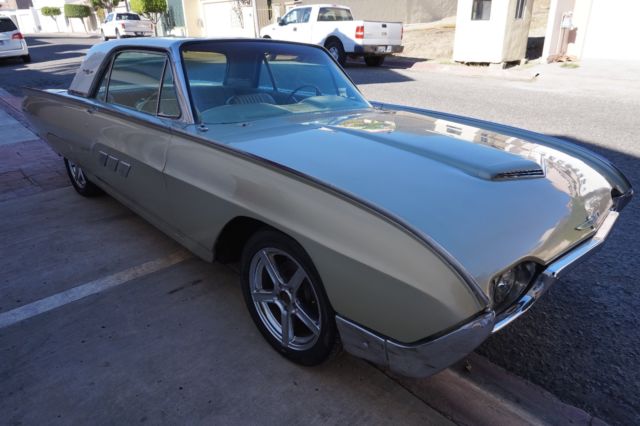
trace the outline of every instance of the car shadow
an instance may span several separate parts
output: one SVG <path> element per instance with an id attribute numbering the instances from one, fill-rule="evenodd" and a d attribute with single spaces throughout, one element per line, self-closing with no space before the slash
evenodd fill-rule
<path id="1" fill-rule="evenodd" d="M 386 64 L 380 67 L 367 67 L 365 63 L 355 62 L 348 62 L 344 68 L 345 71 L 357 85 L 387 83 L 393 83 L 413 81 L 414 79 L 398 72 Z"/>

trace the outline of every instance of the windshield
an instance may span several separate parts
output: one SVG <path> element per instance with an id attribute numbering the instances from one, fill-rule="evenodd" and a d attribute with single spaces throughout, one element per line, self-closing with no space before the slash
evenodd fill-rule
<path id="1" fill-rule="evenodd" d="M 128 20 L 132 21 L 134 20 L 139 21 L 140 19 L 139 15 L 130 13 L 123 13 L 121 14 L 117 14 L 116 19 L 117 20 Z"/>
<path id="2" fill-rule="evenodd" d="M 340 68 L 325 51 L 315 47 L 275 42 L 239 40 L 235 41 L 212 41 L 188 43 L 182 47 L 182 58 L 195 111 L 201 122 L 211 124 L 236 123 L 286 115 L 366 108 L 370 106 Z"/>

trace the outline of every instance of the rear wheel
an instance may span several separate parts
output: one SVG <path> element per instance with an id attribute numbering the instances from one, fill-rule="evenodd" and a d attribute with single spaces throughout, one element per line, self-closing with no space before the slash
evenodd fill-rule
<path id="1" fill-rule="evenodd" d="M 31 58 L 30 54 L 26 54 L 28 55 L 24 55 L 20 58 L 22 59 L 24 63 L 29 63 L 31 62 Z"/>
<path id="2" fill-rule="evenodd" d="M 88 179 L 79 165 L 65 158 L 64 161 L 67 172 L 74 189 L 80 194 L 86 197 L 92 197 L 101 194 L 102 190 L 94 184 Z"/>
<path id="3" fill-rule="evenodd" d="M 335 39 L 330 39 L 325 43 L 325 47 L 333 57 L 340 65 L 344 66 L 346 62 L 346 55 L 342 44 L 339 40 Z"/>
<path id="4" fill-rule="evenodd" d="M 364 59 L 367 66 L 376 67 L 380 66 L 384 63 L 385 57 L 386 56 L 381 55 L 379 56 L 365 56 Z"/>
<path id="5" fill-rule="evenodd" d="M 265 229 L 256 233 L 247 243 L 243 251 L 242 260 L 242 288 L 245 301 L 253 320 L 264 337 L 278 352 L 288 359 L 299 364 L 309 366 L 320 364 L 338 351 L 339 346 L 334 316 L 318 274 L 309 257 L 301 246 L 288 236 L 269 229 Z"/>

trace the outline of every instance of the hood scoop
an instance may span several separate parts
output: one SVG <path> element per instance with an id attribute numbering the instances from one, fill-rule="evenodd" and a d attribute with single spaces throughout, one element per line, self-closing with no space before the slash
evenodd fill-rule
<path id="1" fill-rule="evenodd" d="M 544 177 L 545 175 L 544 171 L 540 168 L 531 168 L 533 169 L 517 170 L 508 171 L 497 173 L 491 180 L 511 180 L 518 179 L 533 178 Z"/>

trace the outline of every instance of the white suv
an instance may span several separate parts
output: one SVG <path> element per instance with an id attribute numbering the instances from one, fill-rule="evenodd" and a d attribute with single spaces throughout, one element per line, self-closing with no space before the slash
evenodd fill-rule
<path id="1" fill-rule="evenodd" d="M 9 17 L 4 16 L 0 16 L 0 58 L 13 57 L 20 57 L 26 63 L 30 62 L 31 59 L 26 42 L 23 36 L 14 23 Z"/>

